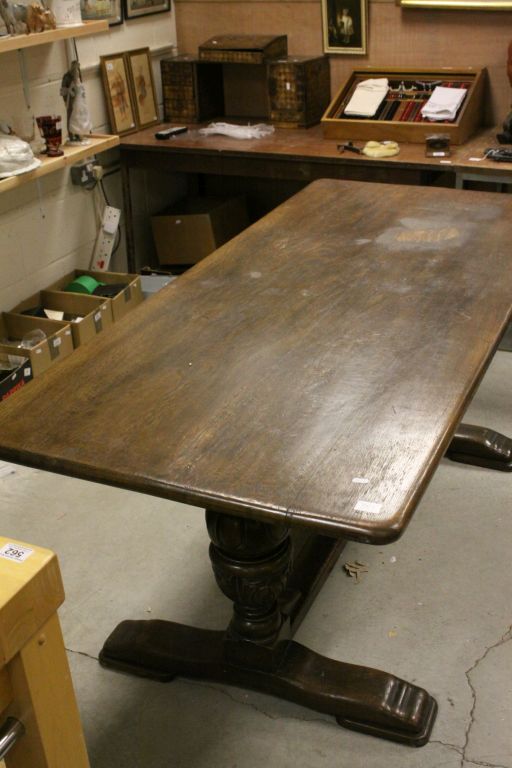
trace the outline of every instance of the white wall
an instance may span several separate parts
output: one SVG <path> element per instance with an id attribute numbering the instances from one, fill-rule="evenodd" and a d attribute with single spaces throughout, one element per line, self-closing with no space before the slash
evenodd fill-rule
<path id="1" fill-rule="evenodd" d="M 27 184 L 20 189 L 0 194 L 0 311 L 6 310 L 75 267 L 86 268 L 90 261 L 96 235 L 100 195 L 72 186 L 67 169 Z M 109 132 L 108 120 L 98 64 L 99 55 L 149 46 L 156 53 L 153 59 L 155 80 L 160 105 L 161 95 L 159 59 L 169 54 L 176 43 L 174 12 L 141 18 L 110 29 L 109 33 L 76 40 L 94 131 Z M 17 52 L 0 55 L 0 118 L 8 121 L 25 119 L 31 114 L 65 114 L 64 105 L 59 93 L 61 79 L 68 66 L 66 42 L 28 48 L 24 54 L 30 90 L 30 111 L 25 104 Z M 105 186 L 115 205 L 120 205 L 119 180 L 114 175 L 105 180 Z M 112 266 L 124 269 L 123 250 L 121 248 Z M 100 161 L 115 162 L 116 152 L 98 156 Z"/>

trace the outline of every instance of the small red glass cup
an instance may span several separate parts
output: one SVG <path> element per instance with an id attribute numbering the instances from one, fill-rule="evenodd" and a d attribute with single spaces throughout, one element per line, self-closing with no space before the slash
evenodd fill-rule
<path id="1" fill-rule="evenodd" d="M 42 136 L 45 140 L 46 144 L 46 148 L 43 152 L 49 157 L 56 157 L 63 156 L 64 152 L 60 149 L 62 141 L 61 116 L 44 115 L 36 118 L 37 123 Z"/>

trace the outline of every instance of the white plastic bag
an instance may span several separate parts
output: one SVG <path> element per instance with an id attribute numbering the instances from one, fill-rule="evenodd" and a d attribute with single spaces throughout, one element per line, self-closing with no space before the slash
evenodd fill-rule
<path id="1" fill-rule="evenodd" d="M 217 123 L 212 123 L 205 128 L 199 129 L 200 135 L 222 134 L 233 138 L 244 139 L 262 138 L 269 135 L 273 134 L 275 130 L 273 126 L 263 124 L 249 125 L 245 126 L 237 125 L 221 122 Z"/>

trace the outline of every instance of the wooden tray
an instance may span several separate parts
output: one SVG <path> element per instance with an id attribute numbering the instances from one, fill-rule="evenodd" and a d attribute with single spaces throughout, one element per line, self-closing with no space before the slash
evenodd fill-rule
<path id="1" fill-rule="evenodd" d="M 322 118 L 324 138 L 370 140 L 395 140 L 399 142 L 422 143 L 427 136 L 437 133 L 448 134 L 453 144 L 462 144 L 481 126 L 483 113 L 483 96 L 486 71 L 473 68 L 443 68 L 439 70 L 382 68 L 362 68 L 353 71 L 349 78 L 336 94 Z M 421 118 L 420 109 L 430 96 L 428 89 L 422 89 L 417 83 L 434 83 L 467 88 L 467 93 L 454 122 L 432 122 Z M 367 78 L 388 77 L 391 92 L 381 106 L 374 118 L 345 118 L 343 113 L 358 83 Z M 397 91 L 402 81 L 409 92 L 400 99 Z M 414 93 L 409 89 L 414 83 L 417 89 Z M 390 102 L 399 102 L 397 109 Z M 384 119 L 389 116 L 393 111 L 393 119 Z"/>

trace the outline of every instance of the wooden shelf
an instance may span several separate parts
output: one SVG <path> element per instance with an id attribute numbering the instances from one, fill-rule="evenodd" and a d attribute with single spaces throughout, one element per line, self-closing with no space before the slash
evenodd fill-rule
<path id="1" fill-rule="evenodd" d="M 4 179 L 0 179 L 0 193 L 6 192 L 17 188 L 27 183 L 52 173 L 63 169 L 83 159 L 115 147 L 119 144 L 119 137 L 115 135 L 111 135 L 96 134 L 88 137 L 91 143 L 85 146 L 63 146 L 64 156 L 53 158 L 47 158 L 41 155 L 42 164 L 35 170 L 22 174 Z"/>
<path id="2" fill-rule="evenodd" d="M 107 19 L 95 21 L 85 22 L 80 25 L 69 27 L 63 27 L 43 32 L 12 36 L 10 37 L 0 38 L 0 54 L 7 52 L 60 41 L 67 39 L 80 37 L 107 32 L 109 28 Z"/>

